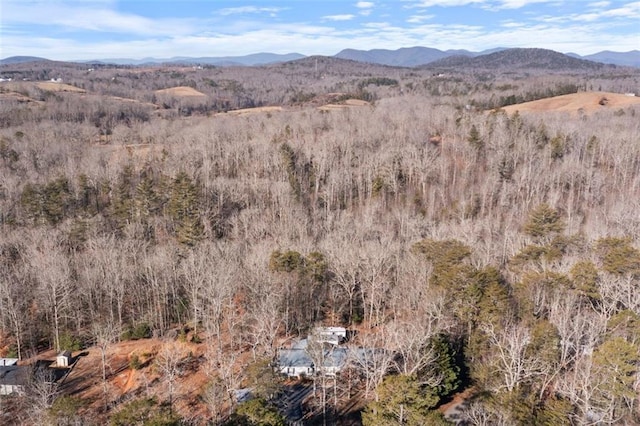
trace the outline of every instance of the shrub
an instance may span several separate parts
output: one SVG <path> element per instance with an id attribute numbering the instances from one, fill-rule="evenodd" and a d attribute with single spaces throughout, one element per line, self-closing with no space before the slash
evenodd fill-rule
<path id="1" fill-rule="evenodd" d="M 60 334 L 60 349 L 64 350 L 77 351 L 82 349 L 82 343 L 80 339 L 76 336 L 74 336 L 67 332 Z"/>
<path id="2" fill-rule="evenodd" d="M 175 413 L 170 412 L 166 409 L 157 404 L 155 398 L 148 398 L 134 401 L 124 406 L 122 410 L 112 416 L 110 422 L 110 426 L 126 426 L 133 425 L 156 426 L 176 426 L 180 424 L 180 420 Z"/>
<path id="3" fill-rule="evenodd" d="M 129 367 L 134 370 L 137 370 L 141 368 L 142 366 L 142 364 L 138 355 L 137 354 L 133 354 L 129 362 Z"/>
<path id="4" fill-rule="evenodd" d="M 152 331 L 150 326 L 147 322 L 143 322 L 133 327 L 131 327 L 124 332 L 122 336 L 122 340 L 136 340 L 148 338 L 152 338 Z"/>

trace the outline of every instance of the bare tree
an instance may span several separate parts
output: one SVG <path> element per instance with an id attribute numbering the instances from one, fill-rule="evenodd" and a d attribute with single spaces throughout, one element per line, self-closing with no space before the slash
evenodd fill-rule
<path id="1" fill-rule="evenodd" d="M 495 326 L 487 323 L 483 328 L 488 337 L 490 345 L 495 348 L 494 355 L 495 359 L 492 365 L 492 370 L 499 378 L 494 386 L 494 391 L 505 390 L 509 392 L 513 391 L 516 387 L 532 379 L 541 370 L 537 359 L 528 357 L 526 349 L 531 340 L 530 331 L 522 325 L 518 324 L 509 324 L 502 329 L 496 330 Z"/>
<path id="2" fill-rule="evenodd" d="M 29 286 L 29 280 L 25 270 L 18 270 L 15 274 L 5 270 L 0 273 L 0 307 L 2 312 L 0 318 L 9 322 L 16 342 L 16 350 L 18 359 L 22 359 L 23 353 L 23 341 L 28 319 L 26 315 L 28 306 L 33 298 L 32 294 L 26 290 Z"/>
<path id="3" fill-rule="evenodd" d="M 52 315 L 54 334 L 54 345 L 56 350 L 61 350 L 60 341 L 61 322 L 68 309 L 69 298 L 72 293 L 71 271 L 69 261 L 62 251 L 63 249 L 54 238 L 37 239 L 30 241 L 29 256 L 32 273 L 37 277 L 40 284 L 40 288 L 47 306 L 47 311 Z"/>
<path id="4" fill-rule="evenodd" d="M 32 376 L 31 376 L 26 390 L 27 396 L 30 402 L 30 406 L 29 415 L 34 424 L 41 424 L 46 422 L 46 417 L 47 411 L 52 405 L 59 394 L 59 390 L 52 371 L 46 367 L 34 369 Z"/>
<path id="5" fill-rule="evenodd" d="M 164 378 L 166 384 L 168 396 L 168 402 L 171 409 L 173 409 L 173 403 L 176 390 L 176 382 L 178 378 L 182 373 L 183 350 L 177 342 L 165 342 L 156 356 L 155 360 L 155 364 Z"/>
<path id="6" fill-rule="evenodd" d="M 387 349 L 386 345 L 387 337 L 384 333 L 369 331 L 359 336 L 358 341 L 360 347 L 352 343 L 350 349 L 352 363 L 363 379 L 365 386 L 365 398 L 369 397 L 371 393 L 383 379 L 386 374 L 390 371 L 394 363 L 395 353 Z"/>
<path id="7" fill-rule="evenodd" d="M 105 409 L 108 407 L 108 395 L 107 372 L 108 363 L 107 358 L 107 351 L 110 345 L 118 339 L 121 333 L 120 327 L 111 322 L 107 322 L 104 324 L 94 322 L 92 326 L 92 333 L 95 340 L 96 344 L 100 350 L 101 356 L 102 373 L 103 393 Z"/>

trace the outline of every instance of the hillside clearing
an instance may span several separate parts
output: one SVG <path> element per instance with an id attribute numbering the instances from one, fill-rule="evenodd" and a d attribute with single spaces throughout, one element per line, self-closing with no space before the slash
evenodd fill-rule
<path id="1" fill-rule="evenodd" d="M 219 113 L 222 114 L 242 116 L 251 114 L 264 113 L 279 112 L 284 110 L 281 106 L 264 106 L 266 107 L 244 108 L 245 109 L 232 110 L 225 113 Z"/>
<path id="2" fill-rule="evenodd" d="M 507 106 L 500 109 L 510 114 L 517 111 L 521 113 L 534 112 L 558 112 L 581 113 L 591 113 L 605 109 L 618 108 L 622 108 L 640 104 L 640 97 L 608 92 L 584 92 L 559 96 Z"/>
<path id="3" fill-rule="evenodd" d="M 1 87 L 14 91 L 20 92 L 26 89 L 27 90 L 34 87 L 45 91 L 54 92 L 65 92 L 82 93 L 86 93 L 85 90 L 69 84 L 54 82 L 44 81 L 46 82 L 36 82 L 26 81 L 24 82 L 21 81 L 17 82 L 9 82 L 3 83 Z"/>
<path id="4" fill-rule="evenodd" d="M 348 99 L 341 103 L 334 103 L 328 104 L 318 107 L 319 110 L 326 111 L 337 110 L 349 108 L 354 107 L 361 107 L 370 105 L 370 103 L 366 101 L 358 99 Z"/>
<path id="5" fill-rule="evenodd" d="M 177 87 L 168 88 L 164 89 L 156 90 L 155 93 L 159 95 L 167 95 L 181 97 L 206 97 L 205 94 L 187 86 L 179 86 Z"/>

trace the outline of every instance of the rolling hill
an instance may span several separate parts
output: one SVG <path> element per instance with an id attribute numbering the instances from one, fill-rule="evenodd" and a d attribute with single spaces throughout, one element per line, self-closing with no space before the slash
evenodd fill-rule
<path id="1" fill-rule="evenodd" d="M 0 65 L 7 65 L 25 63 L 29 62 L 48 61 L 48 59 L 40 57 L 30 56 L 11 56 L 13 57 L 8 57 L 0 60 Z"/>
<path id="2" fill-rule="evenodd" d="M 601 92 L 582 92 L 578 93 L 570 94 L 537 100 L 508 106 L 500 108 L 510 115 L 516 112 L 525 113 L 533 112 L 540 113 L 548 113 L 566 112 L 576 114 L 581 113 L 586 114 L 609 109 L 617 109 L 640 104 L 640 97 L 624 95 L 619 93 Z"/>
<path id="3" fill-rule="evenodd" d="M 582 59 L 575 58 L 552 50 L 532 48 L 514 48 L 474 57 L 458 56 L 454 56 L 442 59 L 428 64 L 427 68 L 470 68 L 495 70 L 508 68 L 513 69 L 570 70 L 594 70 L 613 66 Z"/>

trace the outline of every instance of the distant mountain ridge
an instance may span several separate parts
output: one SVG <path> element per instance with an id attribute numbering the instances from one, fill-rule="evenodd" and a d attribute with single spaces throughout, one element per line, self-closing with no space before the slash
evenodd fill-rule
<path id="1" fill-rule="evenodd" d="M 443 51 L 438 49 L 425 47 L 415 46 L 417 47 L 401 48 L 396 50 L 376 49 L 366 51 L 351 49 L 345 49 L 333 56 L 338 58 L 378 64 L 394 66 L 411 67 L 423 65 L 442 59 L 453 56 L 458 56 L 473 57 L 497 51 L 504 50 L 504 48 L 498 48 L 480 52 L 474 52 L 466 50 L 449 50 Z"/>
<path id="2" fill-rule="evenodd" d="M 96 62 L 120 65 L 171 64 L 201 65 L 236 66 L 249 66 L 264 65 L 273 63 L 284 62 L 300 59 L 306 56 L 298 53 L 279 54 L 269 53 L 256 53 L 243 56 L 209 57 L 189 57 L 153 58 L 151 57 L 138 60 L 123 58 L 113 58 L 90 61 L 83 61 L 81 62 L 96 63 Z"/>
<path id="3" fill-rule="evenodd" d="M 545 51 L 575 59 L 591 61 L 624 66 L 640 67 L 640 51 L 620 52 L 603 51 L 592 55 L 581 56 L 574 53 L 564 54 L 546 49 L 524 48 L 499 48 L 491 49 L 480 52 L 475 52 L 464 50 L 451 50 L 443 51 L 438 49 L 421 47 L 413 47 L 394 50 L 375 49 L 364 51 L 366 50 L 345 49 L 334 56 L 336 57 L 358 61 L 395 66 L 411 67 L 430 64 L 430 65 L 467 64 L 465 58 L 469 59 L 507 51 Z M 566 60 L 561 61 L 559 56 L 556 56 L 555 62 L 578 65 L 579 63 Z M 486 62 L 486 60 L 479 60 L 474 63 Z M 468 65 L 473 66 L 474 61 L 470 61 Z M 490 59 L 500 59 L 499 55 Z M 440 63 L 437 61 L 445 61 Z"/>
<path id="4" fill-rule="evenodd" d="M 367 63 L 391 66 L 412 67 L 430 64 L 439 65 L 461 63 L 467 63 L 462 58 L 471 59 L 505 51 L 518 51 L 518 49 L 496 48 L 478 52 L 474 52 L 466 50 L 448 50 L 444 51 L 433 48 L 416 46 L 393 50 L 383 49 L 362 50 L 352 49 L 344 49 L 332 57 Z M 279 54 L 269 53 L 257 53 L 243 56 L 205 57 L 186 57 L 129 59 L 122 58 L 99 59 L 88 61 L 75 61 L 81 63 L 96 63 L 120 65 L 146 65 L 169 64 L 198 65 L 233 66 L 254 66 L 293 61 L 309 57 L 298 53 Z M 574 53 L 562 54 L 554 51 L 543 49 L 537 49 L 542 51 L 553 52 L 558 55 L 579 60 L 586 60 L 615 65 L 640 67 L 640 50 L 625 52 L 602 51 L 591 55 L 581 56 Z M 6 58 L 0 60 L 0 65 L 5 65 L 49 60 L 45 58 L 26 56 L 15 56 Z M 556 56 L 556 62 L 571 63 Z M 532 51 L 536 49 L 519 49 L 522 51 Z M 486 62 L 486 59 L 474 62 Z M 500 59 L 499 55 L 493 59 Z"/>
<path id="5" fill-rule="evenodd" d="M 591 55 L 583 56 L 582 59 L 586 59 L 598 62 L 620 65 L 625 66 L 640 67 L 640 50 L 634 50 L 627 52 L 620 52 L 604 51 Z"/>
<path id="6" fill-rule="evenodd" d="M 28 62 L 49 61 L 48 59 L 40 57 L 30 56 L 11 56 L 13 57 L 8 57 L 1 60 L 0 61 L 0 65 L 6 65 L 23 63 Z"/>
<path id="7" fill-rule="evenodd" d="M 603 68 L 613 65 L 605 64 L 584 59 L 580 59 L 551 50 L 546 49 L 528 48 L 514 48 L 483 55 L 473 57 L 461 56 L 452 56 L 424 65 L 430 68 L 462 68 L 495 69 L 507 68 L 516 69 L 529 69 L 562 70 L 568 69 L 575 70 L 591 70 Z"/>
<path id="8" fill-rule="evenodd" d="M 140 59 L 118 58 L 110 58 L 76 61 L 67 61 L 70 62 L 96 64 L 131 65 L 176 64 L 193 65 L 241 66 L 250 66 L 263 65 L 281 62 L 287 62 L 307 57 L 298 53 L 279 54 L 269 53 L 257 53 L 243 56 L 213 57 L 186 57 L 158 58 L 149 57 Z M 15 56 L 0 60 L 0 65 L 5 65 L 28 62 L 49 60 L 44 58 L 21 56 Z"/>
<path id="9" fill-rule="evenodd" d="M 464 50 L 454 50 L 442 51 L 437 49 L 424 47 L 410 47 L 408 48 L 401 48 L 396 50 L 376 49 L 366 51 L 351 49 L 345 49 L 333 56 L 337 58 L 353 60 L 360 62 L 366 62 L 393 66 L 412 67 L 421 65 L 454 55 L 472 56 L 475 53 Z"/>

